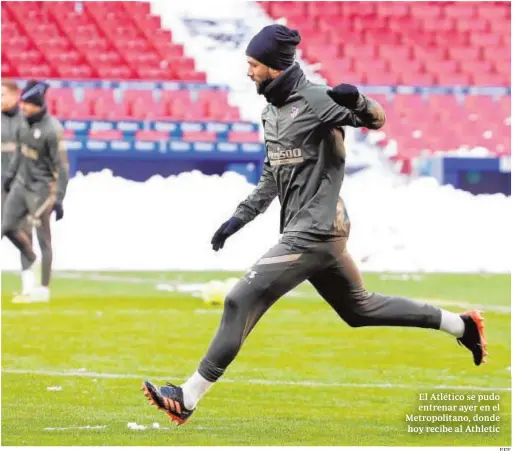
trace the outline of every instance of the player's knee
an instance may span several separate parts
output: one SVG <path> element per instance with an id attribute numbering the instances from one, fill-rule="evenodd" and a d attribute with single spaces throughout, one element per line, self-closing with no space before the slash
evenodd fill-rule
<path id="1" fill-rule="evenodd" d="M 352 293 L 352 298 L 349 303 L 352 307 L 344 319 L 352 327 L 362 327 L 370 325 L 373 323 L 374 300 L 373 294 L 363 289 Z"/>
<path id="2" fill-rule="evenodd" d="M 226 296 L 224 303 L 224 311 L 223 316 L 227 319 L 231 319 L 236 318 L 240 309 L 240 304 L 235 297 L 230 294 Z"/>

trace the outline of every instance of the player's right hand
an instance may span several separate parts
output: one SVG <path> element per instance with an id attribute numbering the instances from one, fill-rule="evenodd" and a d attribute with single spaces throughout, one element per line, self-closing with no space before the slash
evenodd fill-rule
<path id="1" fill-rule="evenodd" d="M 14 178 L 12 177 L 6 177 L 4 181 L 3 182 L 3 187 L 2 185 L 3 190 L 7 193 L 10 191 L 12 183 Z"/>
<path id="2" fill-rule="evenodd" d="M 215 233 L 211 241 L 212 247 L 214 251 L 217 251 L 223 247 L 227 238 L 232 235 L 238 231 L 244 226 L 244 222 L 240 219 L 236 217 L 231 217 L 229 220 L 222 224 L 218 230 Z"/>
<path id="3" fill-rule="evenodd" d="M 341 106 L 351 109 L 351 110 L 355 108 L 359 99 L 359 92 L 357 87 L 353 85 L 343 83 L 326 92 L 335 102 Z"/>

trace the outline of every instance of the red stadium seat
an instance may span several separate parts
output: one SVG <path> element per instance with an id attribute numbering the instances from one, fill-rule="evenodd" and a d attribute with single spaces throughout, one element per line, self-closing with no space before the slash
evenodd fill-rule
<path id="1" fill-rule="evenodd" d="M 474 74 L 481 72 L 481 73 L 490 74 L 493 70 L 493 62 L 485 60 L 476 60 L 478 61 L 471 60 L 466 61 L 461 61 L 460 64 L 461 72 L 465 73 Z"/>
<path id="2" fill-rule="evenodd" d="M 495 47 L 501 45 L 502 40 L 500 35 L 492 33 L 482 32 L 477 32 L 470 35 L 470 43 L 475 47 Z"/>
<path id="3" fill-rule="evenodd" d="M 168 68 L 145 67 L 141 67 L 136 69 L 136 73 L 140 79 L 147 80 L 166 80 L 176 78 L 171 74 L 175 74 Z"/>
<path id="4" fill-rule="evenodd" d="M 129 113 L 129 108 L 128 104 L 121 102 L 116 102 L 105 98 L 101 98 L 93 103 L 92 107 L 92 111 L 94 115 L 100 118 L 105 119 L 119 120 L 131 117 Z"/>
<path id="5" fill-rule="evenodd" d="M 132 17 L 144 17 L 150 14 L 151 10 L 150 3 L 144 2 L 122 2 L 121 5 Z"/>
<path id="6" fill-rule="evenodd" d="M 422 73 L 414 72 L 407 70 L 399 75 L 400 79 L 400 84 L 404 85 L 423 86 L 430 86 L 434 85 L 436 81 L 436 77 L 431 73 Z"/>
<path id="7" fill-rule="evenodd" d="M 307 9 L 307 15 L 317 17 L 320 16 L 340 16 L 341 12 L 341 7 L 339 2 L 315 1 L 305 2 Z"/>
<path id="8" fill-rule="evenodd" d="M 77 64 L 79 65 L 60 64 L 57 68 L 57 72 L 61 78 L 91 78 L 94 72 L 89 64 Z"/>
<path id="9" fill-rule="evenodd" d="M 455 60 L 459 61 L 470 60 L 475 60 L 480 59 L 480 48 L 476 47 L 462 47 L 450 46 L 448 49 L 449 58 Z"/>
<path id="10" fill-rule="evenodd" d="M 506 2 L 503 2 L 502 6 L 489 3 L 491 2 L 478 2 L 477 9 L 478 7 L 478 16 L 483 17 L 489 20 L 495 24 L 504 22 L 509 19 L 510 15 L 510 3 Z"/>
<path id="11" fill-rule="evenodd" d="M 463 17 L 457 17 L 455 20 L 456 26 L 455 30 L 461 33 L 468 32 L 472 35 L 479 31 L 479 32 L 486 31 L 489 27 L 489 22 L 486 18 L 482 17 L 469 18 Z"/>
<path id="12" fill-rule="evenodd" d="M 392 60 L 396 59 L 403 60 L 411 60 L 413 53 L 411 47 L 401 47 L 397 45 L 391 45 L 387 44 L 379 46 L 378 51 L 378 55 L 380 58 L 384 58 L 388 60 Z"/>
<path id="13" fill-rule="evenodd" d="M 446 17 L 429 17 L 420 20 L 424 22 L 421 25 L 424 30 L 437 33 L 453 31 L 457 30 L 456 29 L 456 21 L 454 18 Z"/>
<path id="14" fill-rule="evenodd" d="M 276 17 L 287 16 L 285 17 L 294 16 L 304 16 L 306 13 L 306 6 L 305 2 L 285 1 L 287 2 L 275 2 L 271 3 L 270 13 Z"/>
<path id="15" fill-rule="evenodd" d="M 95 140 L 122 140 L 123 138 L 123 133 L 119 130 L 90 130 L 88 134 L 88 138 Z"/>
<path id="16" fill-rule="evenodd" d="M 342 17 L 350 17 L 354 16 L 361 17 L 376 16 L 376 2 L 329 2 L 332 3 L 340 3 L 341 13 Z M 337 12 L 336 8 L 334 12 Z M 318 3 L 317 1 L 313 3 Z"/>
<path id="17" fill-rule="evenodd" d="M 375 11 L 378 16 L 391 17 L 406 17 L 409 13 L 409 4 L 406 2 L 378 2 L 377 6 Z"/>
<path id="18" fill-rule="evenodd" d="M 261 140 L 259 133 L 260 132 L 238 132 L 232 131 L 228 133 L 228 141 L 231 142 L 260 142 Z"/>
<path id="19" fill-rule="evenodd" d="M 213 142 L 217 141 L 217 135 L 215 132 L 203 131 L 184 131 L 183 134 L 182 139 L 185 141 L 209 142 Z"/>
<path id="20" fill-rule="evenodd" d="M 170 114 L 173 120 L 182 120 L 191 121 L 202 120 L 206 118 L 205 114 L 205 110 L 199 102 L 186 104 L 181 102 L 175 102 L 172 104 L 170 104 Z"/>
<path id="21" fill-rule="evenodd" d="M 132 103 L 136 100 L 140 99 L 145 101 L 146 103 L 150 103 L 154 102 L 154 95 L 152 91 L 140 89 L 128 89 L 124 91 L 123 96 L 125 102 Z"/>
<path id="22" fill-rule="evenodd" d="M 440 18 L 443 16 L 442 9 L 426 2 L 410 2 L 409 6 L 410 8 L 410 15 L 414 17 L 426 19 L 424 18 Z"/>
<path id="23" fill-rule="evenodd" d="M 483 73 L 479 72 L 471 75 L 474 84 L 481 86 L 506 86 L 510 81 L 510 77 L 505 75 L 493 73 Z"/>
<path id="24" fill-rule="evenodd" d="M 29 78 L 48 78 L 52 76 L 53 72 L 50 66 L 46 64 L 40 64 L 38 65 L 22 63 L 16 63 L 16 69 L 19 74 L 23 74 L 24 77 Z"/>
<path id="25" fill-rule="evenodd" d="M 159 102 L 153 101 L 149 102 L 143 98 L 138 98 L 131 103 L 131 111 L 132 115 L 135 119 L 150 120 L 158 118 L 162 118 L 167 116 L 167 110 L 165 102 Z"/>
<path id="26" fill-rule="evenodd" d="M 70 99 L 57 98 L 54 103 L 56 115 L 64 119 L 72 118 L 77 119 L 87 119 L 92 116 L 91 111 L 89 104 L 82 102 L 78 102 L 70 101 Z"/>
<path id="27" fill-rule="evenodd" d="M 110 79 L 126 79 L 133 78 L 133 73 L 129 67 L 124 65 L 122 66 L 108 66 L 98 67 L 97 70 L 101 78 Z"/>
<path id="28" fill-rule="evenodd" d="M 135 139 L 139 141 L 166 141 L 170 140 L 170 136 L 169 132 L 158 131 L 148 130 L 140 130 L 135 133 Z"/>
<path id="29" fill-rule="evenodd" d="M 462 2 L 464 3 L 456 2 L 458 3 L 453 3 L 443 6 L 443 12 L 445 16 L 449 17 L 464 18 L 464 17 L 469 18 L 473 18 L 477 16 L 477 9 L 476 5 L 472 2 Z"/>
<path id="30" fill-rule="evenodd" d="M 315 62 L 321 60 L 319 59 L 326 60 L 335 59 L 340 57 L 340 46 L 335 44 L 312 44 L 305 47 L 302 52 L 303 57 L 304 57 L 311 61 Z"/>
<path id="31" fill-rule="evenodd" d="M 365 83 L 375 85 L 398 85 L 400 82 L 400 76 L 396 71 L 395 73 L 391 72 L 383 72 L 372 70 L 362 74 L 363 79 Z"/>

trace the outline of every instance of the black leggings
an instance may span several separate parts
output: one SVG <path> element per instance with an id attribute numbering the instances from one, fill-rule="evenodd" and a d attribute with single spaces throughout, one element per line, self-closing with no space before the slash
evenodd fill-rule
<path id="1" fill-rule="evenodd" d="M 225 370 L 237 355 L 245 339 L 266 311 L 282 296 L 305 280 L 309 280 L 320 294 L 350 327 L 375 326 L 400 326 L 439 329 L 441 317 L 441 310 L 424 303 L 400 297 L 387 296 L 368 292 L 364 287 L 360 272 L 346 248 L 346 238 L 335 241 L 310 241 L 294 237 L 283 236 L 282 240 L 260 259 L 237 284 L 225 299 L 223 314 L 219 328 L 199 366 L 199 372 L 205 379 L 214 382 L 223 375 Z"/>

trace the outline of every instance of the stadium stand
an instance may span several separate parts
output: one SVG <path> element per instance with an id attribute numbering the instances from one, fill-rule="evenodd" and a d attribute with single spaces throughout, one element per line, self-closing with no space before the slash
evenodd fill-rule
<path id="1" fill-rule="evenodd" d="M 456 86 L 510 86 L 510 3 L 504 2 L 260 2 L 261 7 L 274 19 L 286 18 L 288 26 L 299 29 L 303 38 L 301 45 L 302 55 L 309 63 L 320 63 L 319 72 L 332 86 L 344 81 L 363 85 Z M 500 155 L 510 154 L 510 97 L 504 96 L 498 99 L 484 95 L 457 96 L 436 94 L 428 96 L 416 95 L 375 96 L 386 108 L 389 122 L 383 131 L 398 141 L 399 158 L 412 158 L 424 147 L 435 151 L 454 149 L 462 145 L 487 147 L 491 152 Z"/>
<path id="2" fill-rule="evenodd" d="M 185 56 L 183 46 L 173 44 L 171 31 L 161 29 L 160 18 L 150 14 L 150 4 L 141 2 L 60 2 L 2 2 L 2 35 L 3 46 L 2 57 L 8 62 L 9 72 L 2 72 L 4 76 L 26 75 L 28 65 L 36 65 L 34 75 L 48 76 L 64 78 L 179 80 L 206 82 L 206 75 L 195 70 L 194 60 Z"/>
<path id="3" fill-rule="evenodd" d="M 320 71 L 332 85 L 338 82 L 343 69 L 351 82 L 363 84 L 446 85 L 510 85 L 510 5 L 506 2 L 466 2 L 462 4 L 450 2 L 262 2 L 261 6 L 274 18 L 287 17 L 288 25 L 299 29 L 304 39 L 300 46 L 306 60 L 311 63 L 320 62 L 323 66 Z"/>
<path id="4" fill-rule="evenodd" d="M 302 59 L 320 65 L 319 73 L 332 85 L 344 81 L 361 85 L 456 86 L 510 86 L 510 8 L 508 2 L 360 2 L 260 2 L 261 7 L 273 18 L 286 18 L 289 26 L 299 28 L 304 39 L 300 47 Z M 195 59 L 185 56 L 183 46 L 173 42 L 172 32 L 161 28 L 161 18 L 151 14 L 149 2 L 21 2 L 2 2 L 2 76 L 28 78 L 32 77 L 91 80 L 169 80 L 206 83 L 206 74 L 195 70 Z M 398 158 L 409 160 L 423 149 L 446 151 L 462 146 L 485 146 L 493 155 L 511 154 L 510 96 L 430 94 L 373 94 L 386 108 L 389 120 L 383 132 L 398 143 Z M 206 89 L 198 91 L 179 90 L 161 91 L 127 89 L 119 91 L 100 88 L 73 89 L 64 87 L 49 91 L 49 109 L 61 119 L 104 120 L 239 121 L 239 109 L 229 104 L 226 91 Z M 229 135 L 230 142 L 259 140 L 257 133 Z"/>
<path id="5" fill-rule="evenodd" d="M 150 14 L 150 4 L 141 2 L 7 2 L 2 2 L 2 77 L 32 77 L 74 79 L 170 80 L 206 83 L 206 74 L 195 70 L 194 59 L 185 56 L 183 46 L 173 43 L 171 31 L 161 29 L 160 18 Z M 100 89 L 86 90 L 84 98 L 79 100 L 71 89 L 62 88 L 52 90 L 49 109 L 61 118 L 139 119 L 206 120 L 234 121 L 239 119 L 238 109 L 228 104 L 227 93 L 223 91 L 201 91 L 198 101 L 194 101 L 189 92 L 165 92 L 156 100 L 150 91 L 126 91 L 121 98 L 115 99 L 112 91 Z"/>

